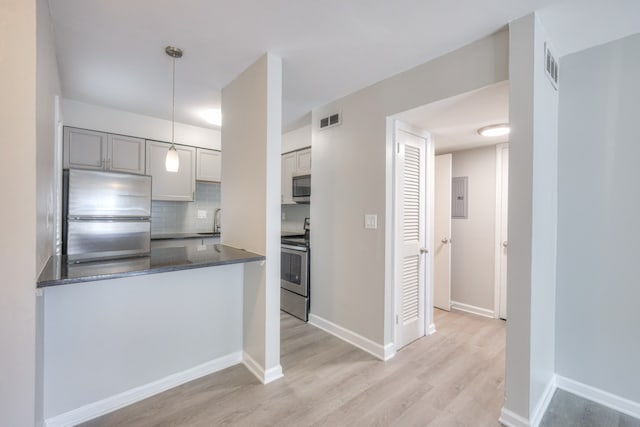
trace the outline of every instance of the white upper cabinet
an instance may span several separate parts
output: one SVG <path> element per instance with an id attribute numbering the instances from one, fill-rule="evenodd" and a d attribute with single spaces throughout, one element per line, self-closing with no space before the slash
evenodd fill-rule
<path id="1" fill-rule="evenodd" d="M 221 181 L 221 151 L 198 148 L 196 150 L 197 161 L 196 176 L 196 180 L 200 181 L 219 182 Z"/>
<path id="2" fill-rule="evenodd" d="M 68 127 L 64 127 L 63 168 L 76 168 L 109 170 L 139 174 L 145 174 L 145 164 L 144 139 L 110 134 L 100 132 Z"/>
<path id="3" fill-rule="evenodd" d="M 166 171 L 165 164 L 166 155 L 171 144 L 162 142 L 146 140 L 146 174 L 152 176 L 152 200 L 189 201 L 193 201 L 195 193 L 196 149 L 193 147 L 177 145 L 175 146 L 179 156 L 179 168 L 178 172 L 170 172 Z"/>
<path id="4" fill-rule="evenodd" d="M 281 204 L 293 204 L 294 202 L 292 198 L 292 179 L 293 175 L 296 170 L 297 160 L 296 152 L 292 152 L 282 156 L 282 164 L 281 168 L 282 178 L 282 193 Z"/>
<path id="5" fill-rule="evenodd" d="M 66 168 L 105 169 L 107 154 L 108 137 L 106 133 L 74 128 L 64 127 L 64 134 L 63 161 L 63 167 Z"/>
<path id="6" fill-rule="evenodd" d="M 307 148 L 296 152 L 297 160 L 296 169 L 296 173 L 311 172 L 311 148 Z"/>
<path id="7" fill-rule="evenodd" d="M 295 151 L 282 155 L 282 164 L 281 168 L 282 178 L 282 190 L 281 204 L 294 204 L 292 193 L 292 180 L 294 175 L 297 175 L 311 173 L 311 148 L 306 148 L 301 150 Z"/>
<path id="8" fill-rule="evenodd" d="M 143 139 L 118 135 L 108 135 L 108 168 L 113 171 L 125 172 L 139 174 L 145 174 L 145 140 Z"/>

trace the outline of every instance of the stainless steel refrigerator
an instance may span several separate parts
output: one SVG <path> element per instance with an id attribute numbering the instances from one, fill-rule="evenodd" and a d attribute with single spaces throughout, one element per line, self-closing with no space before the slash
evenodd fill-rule
<path id="1" fill-rule="evenodd" d="M 69 262 L 93 261 L 146 255 L 150 254 L 151 204 L 151 176 L 78 169 L 65 170 L 64 184 L 65 190 L 64 201 L 66 221 L 65 225 L 63 250 Z"/>

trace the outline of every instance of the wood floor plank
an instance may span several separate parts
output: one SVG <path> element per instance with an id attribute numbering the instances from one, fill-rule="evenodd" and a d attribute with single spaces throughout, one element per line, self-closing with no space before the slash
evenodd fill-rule
<path id="1" fill-rule="evenodd" d="M 438 426 L 466 425 L 497 426 L 504 393 L 504 356 L 505 322 L 453 311 L 436 310 L 435 319 L 437 333 L 414 342 L 399 351 L 393 359 L 384 362 L 310 325 L 283 313 L 281 317 L 281 360 L 285 377 L 264 386 L 241 364 L 183 385 L 86 423 L 86 427 L 127 426 L 133 427 L 162 426 L 198 427 L 203 426 Z"/>

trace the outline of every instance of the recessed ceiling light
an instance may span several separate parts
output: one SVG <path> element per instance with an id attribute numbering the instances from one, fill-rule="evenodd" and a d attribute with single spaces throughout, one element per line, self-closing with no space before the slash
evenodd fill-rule
<path id="1" fill-rule="evenodd" d="M 202 111 L 200 115 L 205 121 L 209 123 L 217 126 L 221 126 L 222 117 L 221 116 L 221 110 L 217 109 L 208 109 L 203 111 Z"/>
<path id="2" fill-rule="evenodd" d="M 493 137 L 506 135 L 510 133 L 510 128 L 509 124 L 498 124 L 487 126 L 481 128 L 477 131 L 481 136 L 488 137 Z"/>

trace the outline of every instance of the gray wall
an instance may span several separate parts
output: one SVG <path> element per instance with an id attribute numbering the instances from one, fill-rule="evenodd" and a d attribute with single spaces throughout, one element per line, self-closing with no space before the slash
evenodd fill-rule
<path id="1" fill-rule="evenodd" d="M 2 129 L 2 147 L 5 161 L 0 169 L 0 195 L 4 205 L 0 212 L 0 223 L 4 225 L 0 242 L 0 270 L 2 274 L 0 289 L 0 397 L 1 424 L 12 426 L 34 426 L 35 398 L 35 302 L 34 290 L 37 266 L 36 245 L 36 50 L 36 3 L 19 0 L 8 0 L 0 3 L 0 14 L 2 21 L 0 28 L 0 40 L 11 40 L 12 54 L 0 58 L 0 125 Z"/>
<path id="2" fill-rule="evenodd" d="M 496 146 L 475 149 L 454 152 L 452 159 L 452 176 L 468 176 L 468 219 L 452 219 L 451 274 L 451 300 L 492 311 L 494 310 L 495 266 L 496 172 Z"/>
<path id="3" fill-rule="evenodd" d="M 8 0 L 0 5 L 2 20 L 0 27 L 0 40 L 10 40 L 14 49 L 11 54 L 0 59 L 0 90 L 2 97 L 0 104 L 0 124 L 3 130 L 3 147 L 7 160 L 1 169 L 3 208 L 0 213 L 0 222 L 5 225 L 0 243 L 0 269 L 2 276 L 0 290 L 0 340 L 2 347 L 0 354 L 1 377 L 0 386 L 0 424 L 15 426 L 32 426 L 41 419 L 40 392 L 34 391 L 42 382 L 42 352 L 35 348 L 42 337 L 42 329 L 35 325 L 41 321 L 42 303 L 36 311 L 35 286 L 36 278 L 53 251 L 54 205 L 53 191 L 54 139 L 54 96 L 61 93 L 47 1 L 41 0 L 28 2 Z"/>
<path id="4" fill-rule="evenodd" d="M 507 79 L 508 39 L 506 32 L 500 32 L 354 93 L 313 111 L 312 147 L 313 201 L 310 208 L 313 222 L 311 232 L 313 254 L 311 258 L 312 290 L 311 313 L 381 345 L 393 343 L 392 239 L 392 170 L 393 153 L 391 139 L 387 137 L 387 117 L 410 109 Z M 341 110 L 343 119 L 341 126 L 319 130 L 319 118 Z M 364 214 L 378 214 L 378 230 L 364 229 Z"/>
<path id="5" fill-rule="evenodd" d="M 512 127 L 509 152 L 509 235 L 507 313 L 506 399 L 503 413 L 521 417 L 534 423 L 540 414 L 545 391 L 552 383 L 554 372 L 555 336 L 556 242 L 557 207 L 557 129 L 558 95 L 546 78 L 544 70 L 544 41 L 550 41 L 538 17 L 531 14 L 510 23 L 510 60 L 509 64 L 510 98 L 509 116 Z"/>
<path id="6" fill-rule="evenodd" d="M 255 369 L 266 372 L 253 372 L 267 381 L 267 372 L 274 373 L 274 377 L 281 375 L 280 356 L 280 257 L 281 193 L 281 160 L 282 60 L 270 54 L 265 54 L 222 89 L 222 112 L 225 122 L 222 132 L 222 181 L 225 187 L 222 196 L 222 206 L 225 212 L 234 213 L 225 217 L 221 243 L 266 255 L 266 263 L 262 266 L 252 264 L 245 269 L 243 344 L 245 355 L 253 359 Z"/>
<path id="7" fill-rule="evenodd" d="M 640 205 L 640 144 L 638 126 L 640 111 L 640 35 L 636 35 L 565 57 L 561 61 L 560 123 L 559 128 L 559 193 L 557 323 L 556 361 L 558 374 L 640 403 L 640 364 L 638 360 L 640 353 L 640 311 L 637 306 L 640 299 L 640 242 L 640 228 L 637 224 Z"/>
<path id="8" fill-rule="evenodd" d="M 38 0 L 36 4 L 37 10 L 37 46 L 36 91 L 37 107 L 36 136 L 37 141 L 36 162 L 36 267 L 36 273 L 39 273 L 55 250 L 55 224 L 54 213 L 57 208 L 55 187 L 61 178 L 55 172 L 56 153 L 55 138 L 57 130 L 55 119 L 55 96 L 61 96 L 61 86 L 59 76 L 48 2 L 44 0 Z M 35 386 L 36 406 L 36 424 L 43 419 L 44 344 L 44 301 L 40 296 L 36 301 L 36 382 Z"/>

